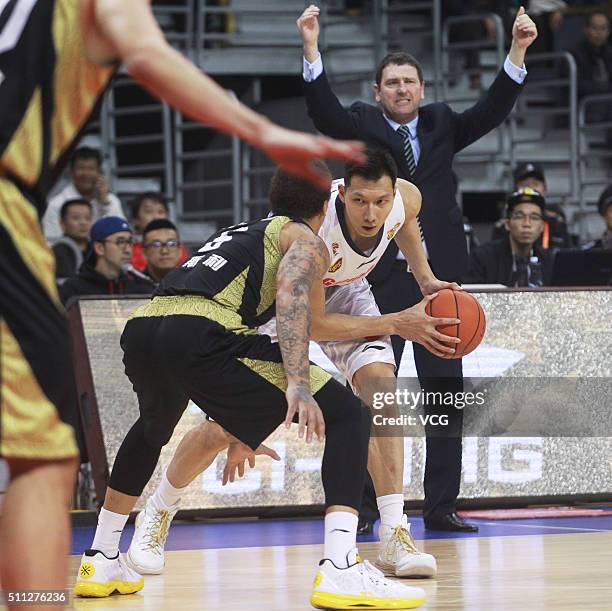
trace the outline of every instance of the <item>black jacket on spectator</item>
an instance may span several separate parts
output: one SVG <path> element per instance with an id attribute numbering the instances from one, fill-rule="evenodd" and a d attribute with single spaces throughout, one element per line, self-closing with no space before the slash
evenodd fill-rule
<path id="1" fill-rule="evenodd" d="M 479 247 L 471 252 L 469 270 L 463 279 L 463 283 L 486 284 L 502 284 L 508 286 L 512 286 L 513 259 L 509 237 L 490 242 Z M 545 286 L 550 282 L 552 259 L 549 251 L 544 251 L 536 245 L 533 250 L 534 254 L 542 265 L 543 282 Z"/>
<path id="2" fill-rule="evenodd" d="M 570 50 L 576 62 L 578 83 L 578 95 L 581 97 L 592 94 L 612 92 L 612 47 L 607 45 L 598 50 L 592 47 L 585 38 L 577 46 Z M 597 65 L 597 58 L 600 53 L 608 73 L 608 82 L 598 82 L 595 77 Z"/>
<path id="3" fill-rule="evenodd" d="M 117 279 L 109 280 L 101 274 L 89 263 L 85 262 L 80 268 L 77 275 L 69 279 L 60 286 L 59 291 L 61 300 L 65 304 L 72 297 L 83 295 L 108 295 L 141 294 L 151 295 L 154 285 L 146 279 L 127 273 L 122 272 Z"/>
<path id="4" fill-rule="evenodd" d="M 84 256 L 76 241 L 66 235 L 54 244 L 52 248 L 55 256 L 56 268 L 56 278 L 59 284 L 63 283 L 67 279 L 75 275 L 83 262 Z"/>
<path id="5" fill-rule="evenodd" d="M 572 239 L 565 222 L 561 222 L 556 219 L 549 219 L 545 221 L 549 227 L 549 248 L 555 249 L 564 248 L 570 248 L 574 246 Z M 501 219 L 494 224 L 490 240 L 493 241 L 507 238 L 508 232 L 505 226 L 505 219 Z M 542 246 L 542 236 L 537 241 L 538 246 Z"/>
<path id="6" fill-rule="evenodd" d="M 606 232 L 602 237 L 596 240 L 587 243 L 582 246 L 582 249 L 586 250 L 597 249 L 605 249 L 612 250 L 612 232 Z"/>

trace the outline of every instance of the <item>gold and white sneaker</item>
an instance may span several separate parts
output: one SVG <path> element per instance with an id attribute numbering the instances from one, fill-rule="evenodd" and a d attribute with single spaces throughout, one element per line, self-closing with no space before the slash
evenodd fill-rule
<path id="1" fill-rule="evenodd" d="M 126 563 L 135 570 L 142 574 L 160 574 L 164 571 L 165 561 L 164 548 L 171 522 L 178 509 L 178 504 L 167 510 L 159 510 L 153 507 L 149 499 L 144 509 L 136 517 L 134 534 L 126 556 Z"/>
<path id="2" fill-rule="evenodd" d="M 77 579 L 74 589 L 74 595 L 84 597 L 107 597 L 116 592 L 120 594 L 132 594 L 141 590 L 144 586 L 144 578 L 126 565 L 120 553 L 117 557 L 111 559 L 104 555 L 101 551 L 89 549 L 83 554 L 78 572 Z"/>
<path id="3" fill-rule="evenodd" d="M 411 534 L 406 515 L 404 515 L 401 524 L 393 529 L 381 524 L 380 533 L 379 553 L 374 563 L 385 575 L 399 577 L 411 577 L 415 578 L 434 577 L 437 572 L 437 564 L 433 555 L 420 551 L 417 547 Z"/>
<path id="4" fill-rule="evenodd" d="M 320 609 L 412 609 L 419 606 L 425 602 L 425 592 L 421 588 L 409 587 L 397 582 L 385 578 L 383 574 L 367 561 L 359 561 L 345 568 L 338 568 L 330 559 L 323 559 L 320 563 L 314 582 L 310 602 L 313 607 Z"/>

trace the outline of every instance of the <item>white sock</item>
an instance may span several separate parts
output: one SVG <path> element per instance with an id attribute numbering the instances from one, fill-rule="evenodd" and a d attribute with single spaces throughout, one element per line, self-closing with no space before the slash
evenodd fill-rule
<path id="1" fill-rule="evenodd" d="M 381 530 L 393 529 L 402 523 L 404 504 L 404 499 L 403 494 L 391 494 L 382 496 L 376 498 L 378 508 L 380 513 L 381 523 Z"/>
<path id="2" fill-rule="evenodd" d="M 164 472 L 157 489 L 151 498 L 151 502 L 154 507 L 159 510 L 166 510 L 171 509 L 179 502 L 185 488 L 176 488 L 170 483 L 167 477 L 167 472 Z"/>
<path id="3" fill-rule="evenodd" d="M 350 512 L 338 511 L 330 512 L 325 515 L 324 524 L 325 533 L 324 540 L 324 558 L 329 559 L 339 568 L 345 568 L 356 562 L 356 534 L 358 522 L 358 517 Z"/>
<path id="4" fill-rule="evenodd" d="M 98 518 L 98 522 L 93 542 L 90 548 L 100 551 L 109 558 L 115 558 L 119 552 L 119 543 L 122 532 L 129 515 L 115 513 L 102 508 Z"/>

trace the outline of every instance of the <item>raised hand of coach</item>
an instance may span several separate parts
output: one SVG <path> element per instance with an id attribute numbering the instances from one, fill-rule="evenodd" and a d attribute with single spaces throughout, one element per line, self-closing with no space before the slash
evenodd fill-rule
<path id="1" fill-rule="evenodd" d="M 304 11 L 296 21 L 297 26 L 303 41 L 304 56 L 309 62 L 313 62 L 317 57 L 319 53 L 318 48 L 318 41 L 320 33 L 320 26 L 318 20 L 320 12 L 320 8 L 311 4 Z"/>
<path id="2" fill-rule="evenodd" d="M 525 57 L 525 53 L 528 47 L 534 42 L 538 35 L 538 33 L 536 25 L 526 12 L 522 5 L 518 11 L 512 29 L 512 42 L 508 57 L 515 66 L 523 66 Z"/>

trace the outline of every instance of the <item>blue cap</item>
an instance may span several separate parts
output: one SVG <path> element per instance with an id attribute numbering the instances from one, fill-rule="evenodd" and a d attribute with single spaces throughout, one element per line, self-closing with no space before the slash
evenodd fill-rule
<path id="1" fill-rule="evenodd" d="M 132 228 L 124 218 L 113 216 L 107 216 L 97 220 L 90 229 L 90 238 L 91 242 L 102 242 L 109 236 L 116 233 L 126 231 L 133 234 Z"/>
<path id="2" fill-rule="evenodd" d="M 85 259 L 91 265 L 95 264 L 96 256 L 93 246 L 93 242 L 102 242 L 108 237 L 116 233 L 126 231 L 133 234 L 133 230 L 124 218 L 113 216 L 107 216 L 99 219 L 92 225 L 90 232 L 90 238 L 89 247 Z"/>

